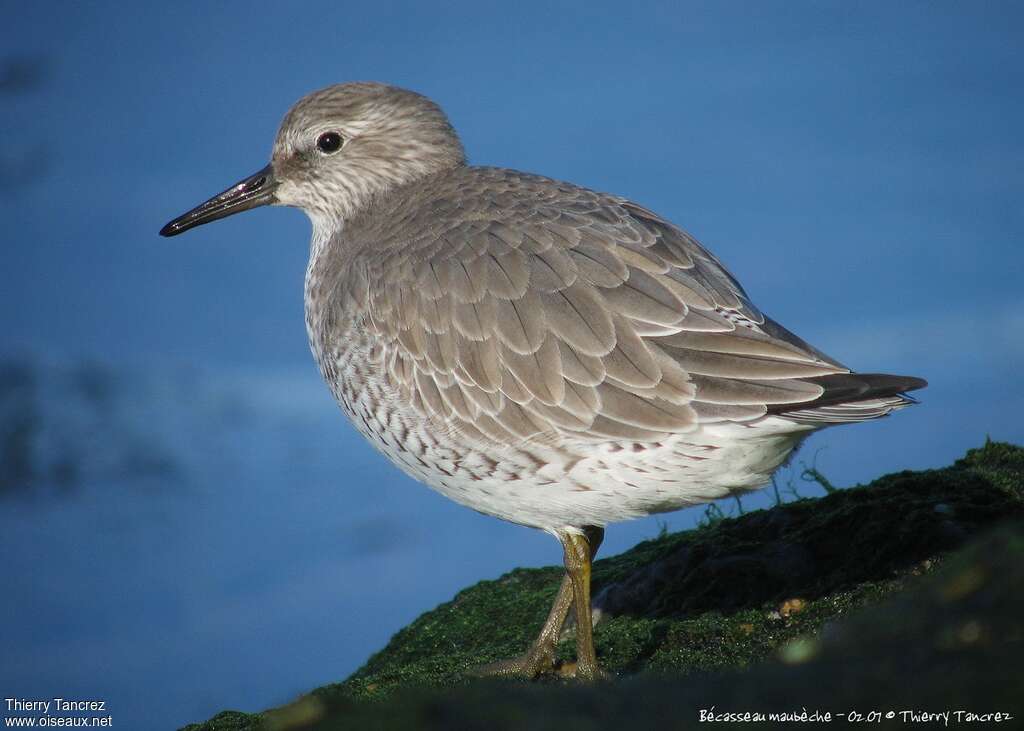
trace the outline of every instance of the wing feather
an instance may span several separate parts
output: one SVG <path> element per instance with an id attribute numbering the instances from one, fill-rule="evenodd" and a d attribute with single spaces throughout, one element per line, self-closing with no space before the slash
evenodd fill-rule
<path id="1" fill-rule="evenodd" d="M 401 245 L 362 248 L 350 289 L 365 288 L 365 322 L 382 345 L 382 372 L 411 403 L 441 423 L 495 440 L 548 440 L 554 435 L 575 439 L 651 441 L 698 428 L 701 423 L 746 422 L 821 398 L 824 388 L 811 379 L 849 371 L 764 316 L 720 262 L 690 236 L 653 213 L 630 202 L 532 176 L 493 178 L 484 169 L 472 169 L 473 190 L 456 180 L 432 193 L 446 202 L 384 217 L 402 230 L 378 238 L 399 241 Z"/>

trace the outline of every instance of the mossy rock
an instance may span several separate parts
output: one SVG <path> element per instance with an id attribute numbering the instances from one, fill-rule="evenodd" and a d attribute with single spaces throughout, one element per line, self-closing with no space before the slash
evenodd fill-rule
<path id="1" fill-rule="evenodd" d="M 288 707 L 263 714 L 223 713 L 190 731 L 249 729 L 420 728 L 603 728 L 628 723 L 651 727 L 688 727 L 699 723 L 699 709 L 726 711 L 890 711 L 927 707 L 1010 713 L 1024 720 L 1024 664 L 1021 660 L 1024 608 L 1024 448 L 990 441 L 946 469 L 890 474 L 866 486 L 835 491 L 820 499 L 798 501 L 639 544 L 628 552 L 594 563 L 594 596 L 601 617 L 594 634 L 599 660 L 621 679 L 589 688 L 555 678 L 535 683 L 467 679 L 471 666 L 522 652 L 543 621 L 562 575 L 559 568 L 519 569 L 469 588 L 399 631 L 387 646 L 344 682 L 320 688 Z M 567 636 L 559 646 L 560 657 L 572 658 L 574 642 Z"/>

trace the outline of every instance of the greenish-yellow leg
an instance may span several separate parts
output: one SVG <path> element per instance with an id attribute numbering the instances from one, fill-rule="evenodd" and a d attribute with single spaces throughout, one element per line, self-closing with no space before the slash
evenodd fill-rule
<path id="1" fill-rule="evenodd" d="M 587 527 L 582 535 L 566 533 L 562 537 L 567 575 L 571 582 L 572 594 L 572 603 L 575 608 L 577 657 L 575 675 L 578 680 L 592 681 L 602 676 L 598 665 L 593 640 L 590 594 L 591 565 L 596 549 L 591 545 L 599 545 L 604 530 Z M 592 537 L 594 530 L 601 531 L 596 540 Z"/>
<path id="2" fill-rule="evenodd" d="M 563 546 L 566 572 L 548 616 L 538 636 L 522 656 L 485 665 L 475 669 L 475 674 L 481 675 L 533 678 L 555 670 L 555 648 L 570 607 L 576 604 L 577 636 L 577 658 L 576 677 L 591 680 L 599 675 L 593 643 L 590 604 L 590 566 L 603 538 L 604 529 L 587 525 L 581 534 L 560 533 L 558 537 Z"/>

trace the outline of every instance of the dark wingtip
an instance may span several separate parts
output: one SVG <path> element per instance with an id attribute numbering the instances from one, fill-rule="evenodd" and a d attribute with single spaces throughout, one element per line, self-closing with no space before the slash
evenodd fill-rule
<path id="1" fill-rule="evenodd" d="M 905 376 L 899 377 L 903 382 L 903 391 L 911 391 L 921 389 L 926 387 L 930 384 L 925 379 L 917 377 Z"/>
<path id="2" fill-rule="evenodd" d="M 176 222 L 172 221 L 167 224 L 160 229 L 159 235 L 163 237 L 171 237 L 177 235 L 183 231 L 176 226 Z"/>
<path id="3" fill-rule="evenodd" d="M 916 399 L 906 395 L 907 392 L 923 388 L 928 385 L 926 380 L 916 377 L 885 374 L 851 372 L 806 378 L 801 380 L 818 384 L 825 389 L 823 394 L 816 399 L 803 403 L 769 407 L 769 412 L 783 412 L 798 409 L 802 410 L 853 403 L 880 398 L 900 396 L 908 403 L 917 403 Z"/>

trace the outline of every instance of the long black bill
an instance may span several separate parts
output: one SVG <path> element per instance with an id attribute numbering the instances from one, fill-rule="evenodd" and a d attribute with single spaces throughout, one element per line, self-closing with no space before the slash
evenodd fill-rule
<path id="1" fill-rule="evenodd" d="M 272 166 L 268 165 L 256 173 L 240 181 L 226 190 L 166 224 L 159 232 L 161 236 L 169 237 L 174 236 L 197 226 L 214 221 L 239 212 L 275 202 L 275 191 L 277 184 Z"/>

